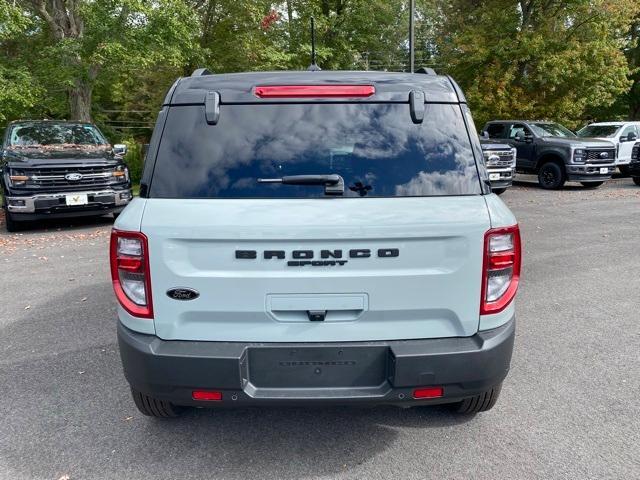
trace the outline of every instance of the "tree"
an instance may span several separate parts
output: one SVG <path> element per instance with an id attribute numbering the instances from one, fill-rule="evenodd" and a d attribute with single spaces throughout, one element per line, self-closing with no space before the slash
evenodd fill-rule
<path id="1" fill-rule="evenodd" d="M 20 61 L 17 49 L 13 39 L 23 34 L 30 26 L 30 22 L 23 15 L 20 9 L 8 2 L 1 2 L 0 8 L 0 125 L 11 118 L 17 117 L 33 108 L 39 99 L 41 92 L 29 71 Z"/>
<path id="2" fill-rule="evenodd" d="M 440 61 L 461 84 L 480 122 L 495 117 L 552 118 L 576 127 L 588 108 L 611 105 L 618 97 L 628 91 L 630 70 L 622 49 L 622 39 L 638 9 L 637 0 L 550 0 L 543 2 L 532 0 L 500 0 L 479 3 L 472 0 L 436 1 L 441 21 L 437 28 L 436 42 Z"/>
<path id="3" fill-rule="evenodd" d="M 133 75 L 135 71 L 161 62 L 174 65 L 183 64 L 196 50 L 197 26 L 191 11 L 183 0 L 158 0 L 151 2 L 140 0 L 21 0 L 23 6 L 33 17 L 41 20 L 43 29 L 49 43 L 37 53 L 33 61 L 41 72 L 40 79 L 45 86 L 54 90 L 60 85 L 65 86 L 70 118 L 82 121 L 90 121 L 93 89 L 102 76 L 113 80 L 123 74 Z"/>

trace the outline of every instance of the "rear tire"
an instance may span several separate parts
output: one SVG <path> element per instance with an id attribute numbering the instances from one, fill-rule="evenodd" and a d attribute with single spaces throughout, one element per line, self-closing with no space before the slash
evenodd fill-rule
<path id="1" fill-rule="evenodd" d="M 497 195 L 500 195 L 504 193 L 506 190 L 506 188 L 496 188 L 498 189 L 494 189 L 491 191 Z"/>
<path id="2" fill-rule="evenodd" d="M 640 186 L 640 177 L 633 177 L 633 182 L 638 186 Z"/>
<path id="3" fill-rule="evenodd" d="M 585 188 L 592 189 L 599 187 L 604 184 L 604 181 L 599 181 L 595 182 L 581 182 L 581 183 Z"/>
<path id="4" fill-rule="evenodd" d="M 566 181 L 565 177 L 564 170 L 560 165 L 554 162 L 546 162 L 540 168 L 538 174 L 538 181 L 540 186 L 544 189 L 558 189 L 562 187 Z"/>
<path id="5" fill-rule="evenodd" d="M 468 398 L 455 405 L 455 411 L 458 413 L 468 415 L 475 414 L 490 410 L 496 403 L 500 395 L 502 384 L 500 384 L 487 391 L 473 397 Z"/>
<path id="6" fill-rule="evenodd" d="M 136 406 L 141 413 L 147 416 L 158 418 L 174 418 L 179 416 L 183 412 L 184 408 L 163 400 L 156 399 L 152 397 L 137 391 L 132 388 L 131 390 L 133 399 Z"/>

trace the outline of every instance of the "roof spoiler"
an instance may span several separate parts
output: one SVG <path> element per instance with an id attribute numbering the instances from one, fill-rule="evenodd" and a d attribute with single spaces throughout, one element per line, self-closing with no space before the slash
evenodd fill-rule
<path id="1" fill-rule="evenodd" d="M 199 68 L 195 70 L 194 70 L 190 77 L 196 77 L 206 75 L 212 75 L 212 72 L 210 71 L 206 68 Z"/>
<path id="2" fill-rule="evenodd" d="M 428 67 L 420 67 L 414 72 L 420 74 L 437 75 L 436 71 L 432 68 Z"/>

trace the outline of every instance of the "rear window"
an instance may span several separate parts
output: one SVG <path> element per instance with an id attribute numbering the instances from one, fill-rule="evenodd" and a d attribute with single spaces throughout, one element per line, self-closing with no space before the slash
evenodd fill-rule
<path id="1" fill-rule="evenodd" d="M 218 125 L 207 125 L 203 106 L 175 106 L 170 108 L 160 144 L 149 192 L 149 197 L 162 198 L 304 198 L 324 196 L 324 187 L 316 185 L 286 185 L 275 183 L 260 183 L 257 179 L 280 178 L 284 176 L 337 174 L 343 177 L 345 184 L 344 197 L 398 197 L 481 194 L 481 188 L 469 138 L 459 105 L 443 104 L 427 104 L 423 124 L 412 123 L 408 104 L 307 104 L 262 104 L 222 105 Z"/>

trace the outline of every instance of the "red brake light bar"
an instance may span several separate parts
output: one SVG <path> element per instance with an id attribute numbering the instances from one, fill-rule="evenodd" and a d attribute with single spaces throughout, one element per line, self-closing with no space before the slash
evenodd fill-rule
<path id="1" fill-rule="evenodd" d="M 375 92 L 375 87 L 371 85 L 277 85 L 271 86 L 256 86 L 254 90 L 255 95 L 260 98 L 334 98 L 347 97 L 354 98 L 371 97 Z"/>

